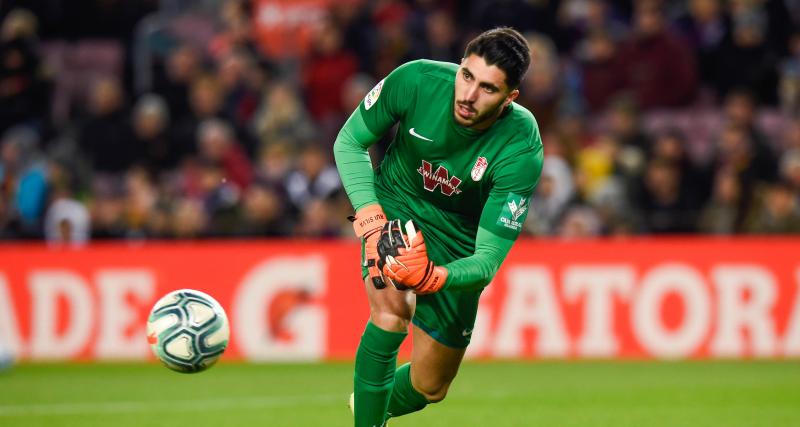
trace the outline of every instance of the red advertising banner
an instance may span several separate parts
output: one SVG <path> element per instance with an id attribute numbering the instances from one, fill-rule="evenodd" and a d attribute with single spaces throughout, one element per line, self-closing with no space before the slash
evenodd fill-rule
<path id="1" fill-rule="evenodd" d="M 521 241 L 515 246 L 492 284 L 484 290 L 469 352 L 471 358 L 687 358 L 800 357 L 800 239 L 697 239 L 594 241 Z M 60 249 L 37 245 L 0 244 L 0 346 L 10 347 L 23 360 L 94 360 L 151 358 L 145 337 L 145 320 L 153 302 L 173 289 L 190 288 L 207 292 L 219 301 L 228 313 L 233 338 L 224 358 L 258 361 L 352 358 L 369 312 L 358 265 L 358 248 L 355 242 L 235 241 L 191 243 L 98 244 L 82 249 Z"/>

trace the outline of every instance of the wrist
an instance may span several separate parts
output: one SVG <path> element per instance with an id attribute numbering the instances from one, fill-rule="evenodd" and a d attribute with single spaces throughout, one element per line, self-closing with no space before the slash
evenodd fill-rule
<path id="1" fill-rule="evenodd" d="M 371 231 L 382 228 L 383 224 L 387 222 L 385 213 L 380 205 L 376 203 L 362 207 L 358 210 L 353 218 L 353 225 L 354 231 L 357 237 L 362 237 Z"/>

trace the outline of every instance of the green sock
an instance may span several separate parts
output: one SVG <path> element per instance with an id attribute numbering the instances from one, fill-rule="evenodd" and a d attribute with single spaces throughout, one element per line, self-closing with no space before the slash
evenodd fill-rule
<path id="1" fill-rule="evenodd" d="M 356 355 L 354 382 L 355 403 L 354 407 L 355 421 L 355 427 L 378 427 L 383 426 L 386 419 L 386 410 L 391 392 L 393 388 L 394 374 L 399 347 L 407 335 L 407 332 L 391 332 L 381 329 L 369 321 L 362 336 Z"/>
<path id="2" fill-rule="evenodd" d="M 395 373 L 394 386 L 387 411 L 388 417 L 398 417 L 403 415 L 421 410 L 429 403 L 425 397 L 414 388 L 411 382 L 410 370 L 411 364 L 407 363 L 397 368 Z"/>

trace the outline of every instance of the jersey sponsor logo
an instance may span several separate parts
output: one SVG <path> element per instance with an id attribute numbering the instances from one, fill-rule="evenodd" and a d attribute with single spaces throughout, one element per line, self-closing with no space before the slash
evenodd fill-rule
<path id="1" fill-rule="evenodd" d="M 433 166 L 429 161 L 422 160 L 422 166 L 417 169 L 418 173 L 423 176 L 423 185 L 426 190 L 432 192 L 439 186 L 441 193 L 447 196 L 451 196 L 454 194 L 460 194 L 461 190 L 457 188 L 461 184 L 462 180 L 455 176 L 451 177 L 447 169 L 440 165 L 434 173 Z"/>
<path id="2" fill-rule="evenodd" d="M 471 177 L 473 181 L 479 182 L 488 166 L 488 160 L 484 157 L 478 157 L 473 168 L 471 172 Z"/>
<path id="3" fill-rule="evenodd" d="M 433 142 L 433 140 L 423 136 L 419 134 L 415 131 L 415 127 L 414 129 L 413 127 L 409 129 L 409 133 L 413 136 L 426 141 Z"/>
<path id="4" fill-rule="evenodd" d="M 497 224 L 515 231 L 520 231 L 526 214 L 528 210 L 529 203 L 529 199 L 526 198 L 513 193 L 509 193 L 506 202 L 498 219 Z"/>
<path id="5" fill-rule="evenodd" d="M 385 79 L 377 83 L 375 87 L 365 96 L 364 100 L 364 104 L 365 110 L 369 110 L 377 101 L 381 93 L 382 88 Z"/>

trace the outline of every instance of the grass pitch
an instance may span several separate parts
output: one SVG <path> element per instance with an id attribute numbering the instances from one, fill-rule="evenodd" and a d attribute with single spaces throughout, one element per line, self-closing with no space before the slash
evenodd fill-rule
<path id="1" fill-rule="evenodd" d="M 391 427 L 432 426 L 487 427 L 578 426 L 582 427 L 739 426 L 800 426 L 800 361 L 766 362 L 466 362 L 447 399 L 420 412 L 390 421 Z M 220 364 L 207 372 L 193 375 L 176 374 L 156 364 L 83 364 L 21 365 L 0 373 L 0 427 L 112 426 L 117 427 L 175 426 L 298 427 L 315 426 L 336 427 L 353 426 L 346 404 L 351 388 L 352 366 L 348 363 L 308 364 Z"/>

